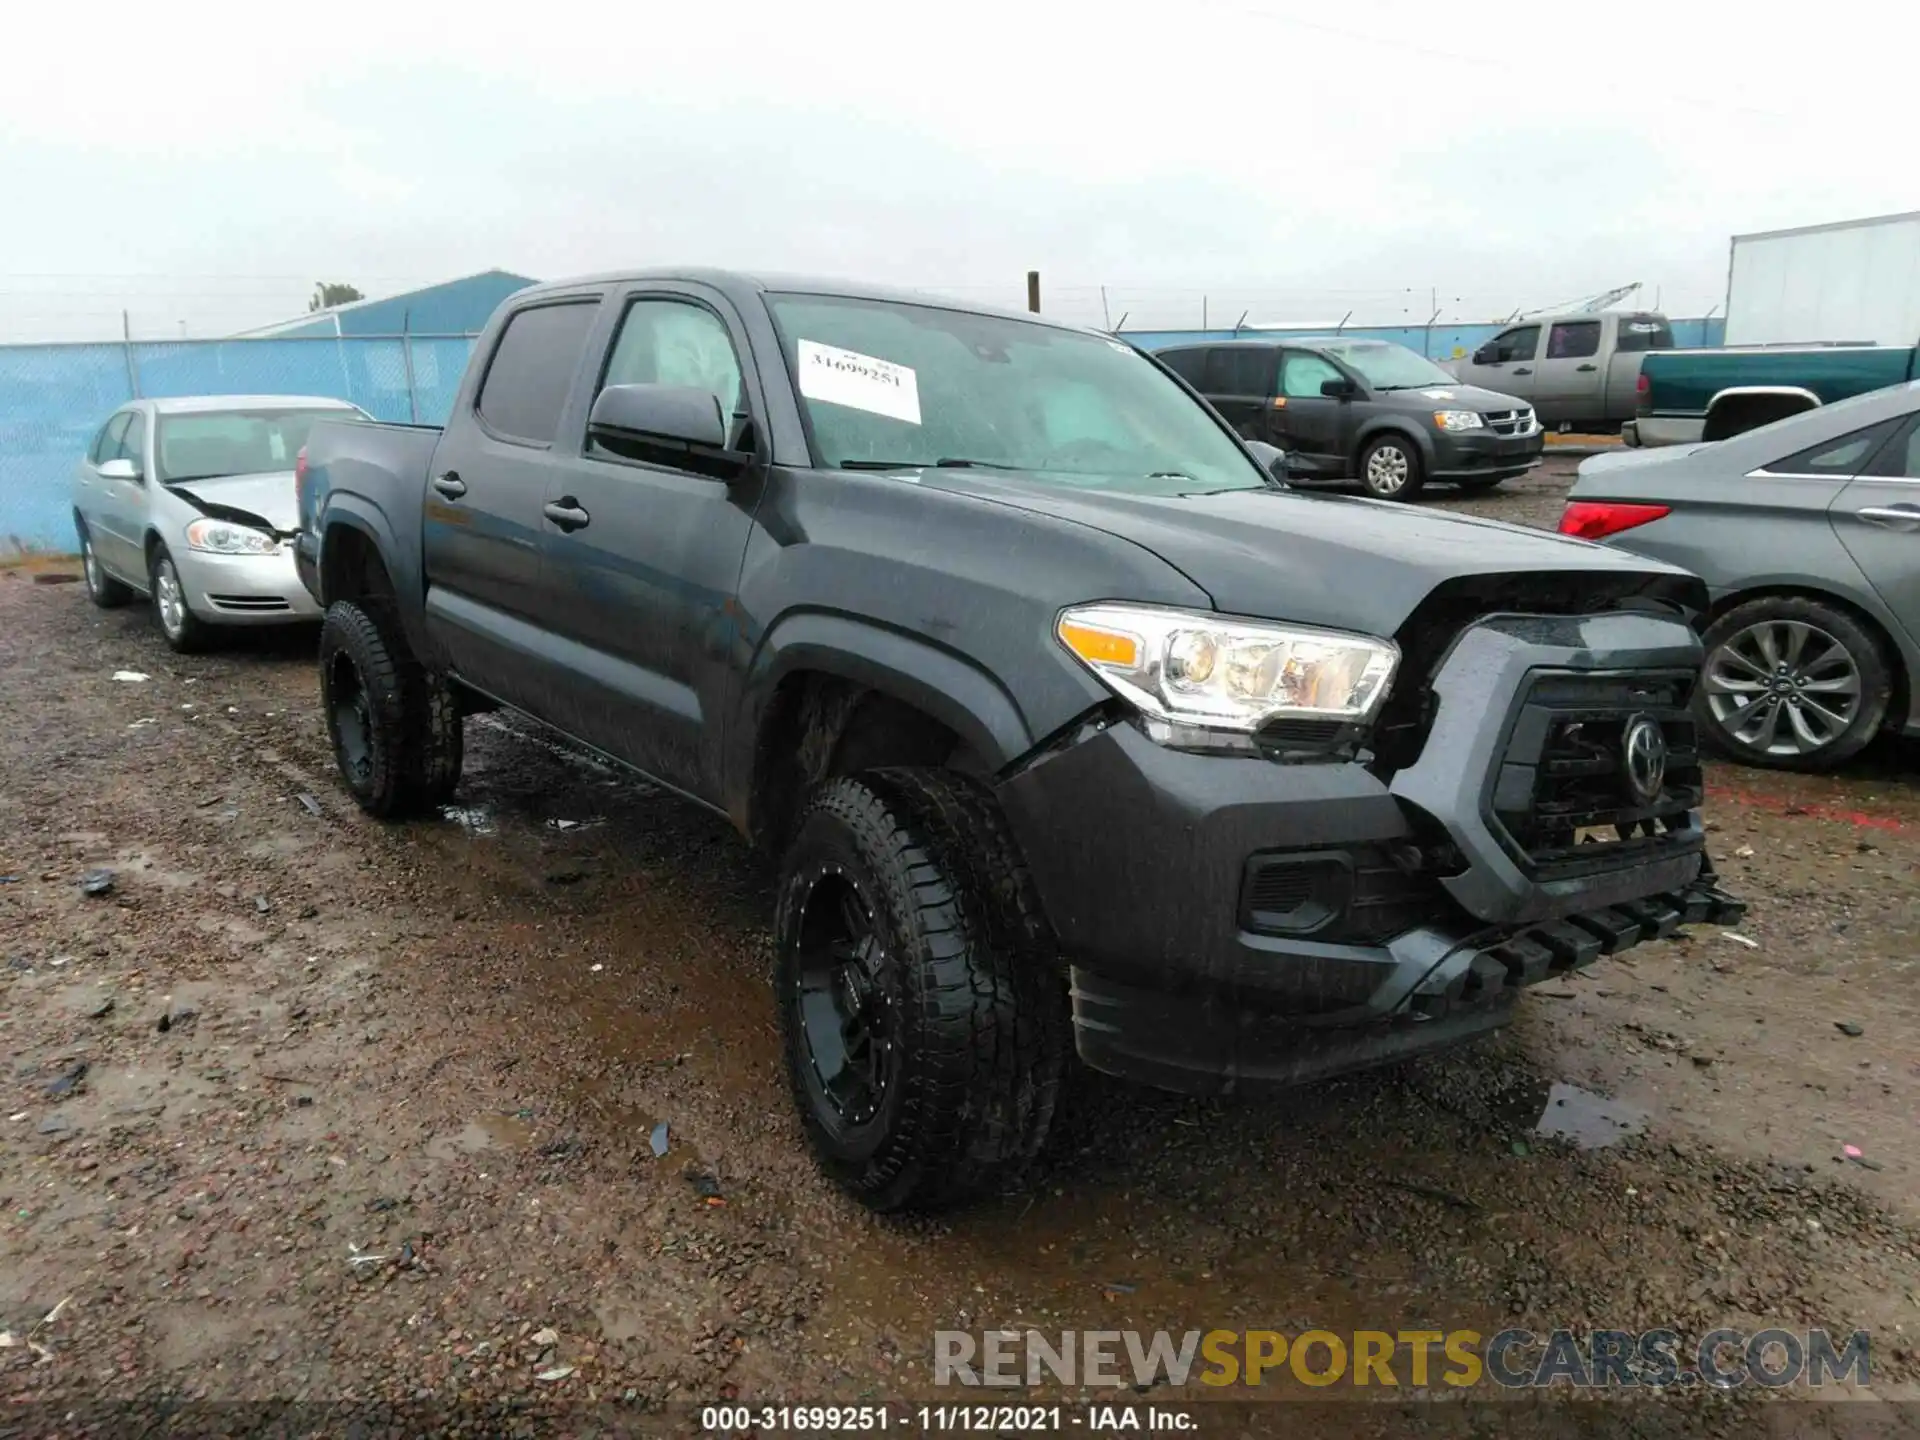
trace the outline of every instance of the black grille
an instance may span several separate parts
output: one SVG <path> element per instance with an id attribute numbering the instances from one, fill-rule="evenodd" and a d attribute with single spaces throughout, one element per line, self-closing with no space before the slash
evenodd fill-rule
<path id="1" fill-rule="evenodd" d="M 1409 847 L 1414 859 L 1397 859 L 1378 846 L 1359 846 L 1335 851 L 1273 852 L 1255 855 L 1248 861 L 1242 889 L 1241 922 L 1244 928 L 1259 933 L 1306 936 L 1332 943 L 1379 944 L 1419 925 L 1442 918 L 1449 903 L 1436 875 L 1416 868 L 1425 862 Z"/>
<path id="2" fill-rule="evenodd" d="M 1516 410 L 1483 412 L 1483 416 L 1489 428 L 1501 435 L 1523 434 L 1531 430 L 1533 423 L 1533 412 L 1529 407 Z"/>
<path id="3" fill-rule="evenodd" d="M 209 594 L 208 598 L 216 607 L 236 611 L 259 612 L 277 612 L 291 609 L 290 603 L 285 598 L 273 597 Z"/>
<path id="4" fill-rule="evenodd" d="M 1558 878 L 1602 871 L 1700 845 L 1702 839 L 1690 816 L 1702 801 L 1703 781 L 1694 723 L 1688 708 L 1693 674 L 1616 676 L 1546 675 L 1534 681 L 1517 719 L 1494 787 L 1493 815 L 1535 874 Z M 1651 798 L 1634 793 L 1625 756 L 1628 731 L 1643 719 L 1657 728 L 1665 750 L 1664 782 Z"/>

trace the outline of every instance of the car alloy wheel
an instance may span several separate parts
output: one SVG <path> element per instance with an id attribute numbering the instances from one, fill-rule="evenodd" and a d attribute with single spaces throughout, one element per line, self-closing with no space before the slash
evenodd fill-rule
<path id="1" fill-rule="evenodd" d="M 177 641 L 185 629 L 187 613 L 183 590 L 176 571 L 170 558 L 163 557 L 156 564 L 154 578 L 154 599 L 163 631 L 169 638 Z"/>
<path id="2" fill-rule="evenodd" d="M 1768 618 L 1729 635 L 1708 657 L 1703 682 L 1710 710 L 1730 740 L 1753 750 L 1780 757 L 1806 757 L 1827 748 L 1846 734 L 1854 722 L 1863 699 L 1862 676 L 1850 652 L 1838 638 L 1805 620 Z"/>
<path id="3" fill-rule="evenodd" d="M 899 1073 L 899 1051 L 895 1008 L 889 991 L 885 939 L 872 907 L 848 871 L 829 864 L 815 876 L 802 903 L 798 932 L 802 938 L 795 969 L 797 992 L 793 998 L 802 1041 L 821 1094 L 844 1127 L 858 1128 L 875 1119 Z"/>
<path id="4" fill-rule="evenodd" d="M 88 537 L 82 540 L 82 555 L 85 578 L 90 591 L 96 595 L 101 593 L 103 576 L 91 539 Z"/>
<path id="5" fill-rule="evenodd" d="M 1397 445 L 1383 444 L 1372 449 L 1367 458 L 1364 478 L 1367 488 L 1374 494 L 1385 497 L 1395 495 L 1405 488 L 1411 474 L 1411 464 L 1406 452 Z"/>

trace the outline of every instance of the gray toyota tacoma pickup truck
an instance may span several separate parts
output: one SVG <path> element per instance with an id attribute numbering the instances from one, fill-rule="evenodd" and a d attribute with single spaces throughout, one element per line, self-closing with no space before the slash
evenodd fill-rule
<path id="1" fill-rule="evenodd" d="M 792 1089 L 812 1146 L 830 1174 L 875 1208 L 935 1207 L 1004 1181 L 1043 1145 L 1070 1060 L 1175 1089 L 1232 1093 L 1319 1077 L 1463 1042 L 1506 1022 L 1522 988 L 1741 906 L 1717 889 L 1698 814 L 1703 785 L 1688 704 L 1700 662 L 1701 582 L 1661 563 L 1520 528 L 1289 489 L 1181 379 L 1131 346 L 1035 317 L 826 282 L 685 270 L 624 274 L 535 287 L 509 299 L 480 339 L 445 429 L 322 420 L 300 463 L 298 566 L 325 611 L 322 702 L 345 785 L 376 816 L 441 805 L 459 782 L 463 715 L 508 705 L 725 816 L 777 863 L 777 995 Z"/>

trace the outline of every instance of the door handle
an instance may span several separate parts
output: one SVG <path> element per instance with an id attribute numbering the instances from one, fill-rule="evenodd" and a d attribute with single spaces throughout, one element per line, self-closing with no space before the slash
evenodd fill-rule
<path id="1" fill-rule="evenodd" d="M 1920 527 L 1920 507 L 1899 505 L 1890 507 L 1868 507 L 1855 512 L 1858 518 L 1868 523 L 1885 528 L 1905 530 Z"/>
<path id="2" fill-rule="evenodd" d="M 560 501 L 546 504 L 543 508 L 543 513 L 548 520 L 563 531 L 570 532 L 586 527 L 590 522 L 590 515 L 571 497 L 563 497 Z"/>
<path id="3" fill-rule="evenodd" d="M 1531 367 L 1522 367 L 1515 369 L 1512 373 L 1517 376 L 1522 375 L 1528 375 L 1533 373 Z"/>
<path id="4" fill-rule="evenodd" d="M 432 487 L 443 496 L 450 499 L 456 499 L 464 495 L 467 490 L 465 483 L 459 478 L 456 472 L 449 471 L 433 479 Z"/>
<path id="5" fill-rule="evenodd" d="M 1597 370 L 1597 366 L 1592 363 L 1584 363 L 1576 367 L 1578 372 L 1593 372 Z"/>

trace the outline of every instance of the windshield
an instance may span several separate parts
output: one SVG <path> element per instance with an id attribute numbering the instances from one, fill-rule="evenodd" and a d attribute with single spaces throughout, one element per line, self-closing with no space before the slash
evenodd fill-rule
<path id="1" fill-rule="evenodd" d="M 1375 389 L 1407 389 L 1458 384 L 1457 380 L 1434 363 L 1408 348 L 1393 343 L 1376 341 L 1322 343 L 1318 348 L 1355 371 Z"/>
<path id="2" fill-rule="evenodd" d="M 1150 495 L 1264 488 L 1270 481 L 1202 406 L 1147 359 L 1117 340 L 1020 320 L 897 302 L 777 293 L 768 298 L 809 425 L 816 464 L 869 469 L 970 465 L 1033 472 L 1045 482 Z"/>
<path id="3" fill-rule="evenodd" d="M 158 417 L 156 474 L 161 483 L 169 484 L 201 479 L 291 471 L 314 423 L 322 418 L 362 415 L 356 408 L 302 408 L 163 413 Z"/>

